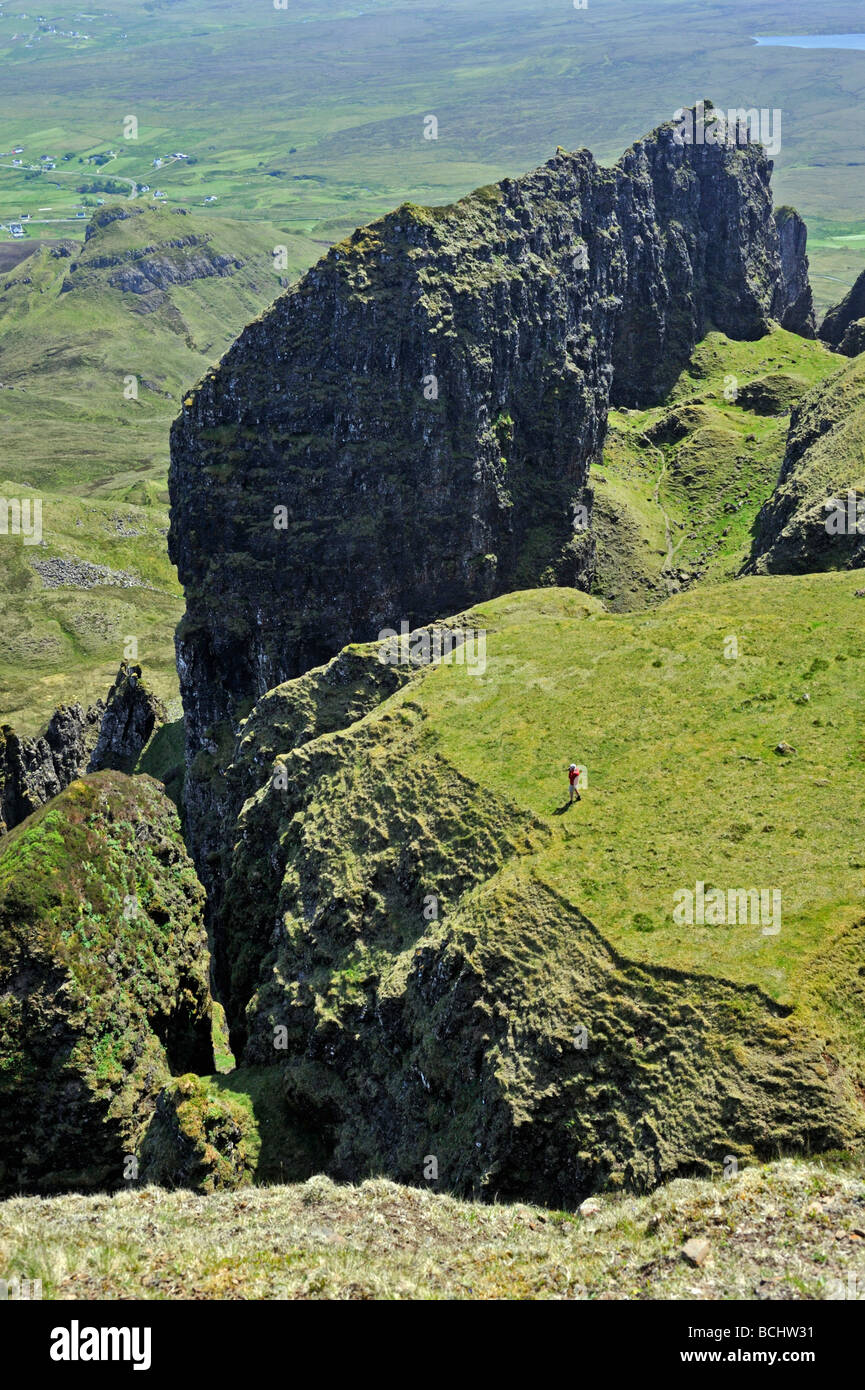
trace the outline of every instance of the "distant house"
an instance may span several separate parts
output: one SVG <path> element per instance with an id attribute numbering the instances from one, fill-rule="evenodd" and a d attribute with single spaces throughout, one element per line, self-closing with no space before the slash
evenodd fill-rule
<path id="1" fill-rule="evenodd" d="M 153 194 L 153 199 L 158 200 L 163 200 L 167 198 L 167 194 L 163 191 L 157 189 Z"/>
<path id="2" fill-rule="evenodd" d="M 206 204 L 213 203 L 217 201 L 217 195 L 209 195 L 205 197 L 204 202 Z"/>
<path id="3" fill-rule="evenodd" d="M 10 233 L 13 238 L 23 238 L 25 234 L 23 226 L 19 223 L 12 223 L 10 226 Z"/>
<path id="4" fill-rule="evenodd" d="M 161 157 L 155 157 L 152 162 L 152 167 L 157 168 L 162 167 L 163 161 Z"/>
<path id="5" fill-rule="evenodd" d="M 145 193 L 150 191 L 150 185 L 143 184 L 140 191 Z"/>
<path id="6" fill-rule="evenodd" d="M 22 163 L 21 159 L 15 158 L 12 162 L 14 167 L 21 167 Z"/>

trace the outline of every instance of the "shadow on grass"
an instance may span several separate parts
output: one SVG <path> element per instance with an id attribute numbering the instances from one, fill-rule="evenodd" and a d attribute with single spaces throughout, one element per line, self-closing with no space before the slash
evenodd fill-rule
<path id="1" fill-rule="evenodd" d="M 240 1068 L 230 1073 L 207 1077 L 209 1086 L 216 1091 L 228 1093 L 252 1112 L 260 1143 L 255 1172 L 256 1183 L 290 1183 L 301 1182 L 325 1169 L 330 1156 L 330 1146 L 313 1127 L 305 1125 L 290 1113 L 283 1097 L 281 1067 L 256 1066 Z"/>

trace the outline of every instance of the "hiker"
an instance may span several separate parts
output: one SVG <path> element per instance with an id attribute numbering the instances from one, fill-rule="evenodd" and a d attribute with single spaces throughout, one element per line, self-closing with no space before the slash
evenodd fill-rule
<path id="1" fill-rule="evenodd" d="M 572 763 L 569 769 L 570 799 L 570 803 L 581 800 L 579 789 L 579 781 L 581 770 L 577 765 Z"/>

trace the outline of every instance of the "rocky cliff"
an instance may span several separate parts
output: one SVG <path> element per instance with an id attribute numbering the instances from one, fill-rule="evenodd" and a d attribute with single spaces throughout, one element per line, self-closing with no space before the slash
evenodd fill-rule
<path id="1" fill-rule="evenodd" d="M 165 706 L 144 682 L 140 665 L 130 666 L 124 661 L 108 694 L 100 725 L 98 739 L 90 761 L 89 771 L 108 769 L 131 772 L 158 724 L 164 723 L 168 717 Z"/>
<path id="2" fill-rule="evenodd" d="M 7 832 L 86 771 L 115 770 L 131 772 L 158 723 L 165 722 L 166 710 L 142 679 L 141 666 L 130 667 L 123 661 L 106 699 L 85 710 L 78 704 L 57 708 L 44 733 L 36 738 L 21 738 L 7 725 L 0 727 L 0 835 Z"/>
<path id="3" fill-rule="evenodd" d="M 753 551 L 748 568 L 759 573 L 801 573 L 837 569 L 859 569 L 865 566 L 865 464 L 862 442 L 865 431 L 865 356 L 859 356 L 809 393 L 793 410 L 783 463 L 775 490 L 760 512 L 755 527 Z"/>
<path id="4" fill-rule="evenodd" d="M 845 355 L 853 357 L 865 351 L 865 272 L 863 272 L 843 300 L 836 306 L 828 311 L 820 327 L 819 336 L 824 342 Z"/>
<path id="5" fill-rule="evenodd" d="M 187 809 L 199 870 L 214 887 L 209 861 L 226 818 L 221 769 L 239 719 L 267 689 L 331 657 L 348 641 L 373 639 L 384 627 L 414 626 L 490 595 L 538 583 L 589 584 L 593 563 L 587 471 L 603 445 L 608 401 L 641 406 L 661 399 L 710 323 L 735 338 L 758 338 L 774 315 L 803 332 L 812 331 L 803 238 L 791 218 L 780 233 L 772 212 L 769 163 L 760 147 L 680 144 L 670 124 L 634 146 L 613 169 L 601 168 L 587 151 L 561 152 L 534 173 L 480 190 L 453 207 L 428 209 L 407 205 L 336 247 L 241 337 L 187 400 L 172 433 L 170 550 L 185 589 L 187 609 L 176 639 L 188 738 Z"/>
<path id="6" fill-rule="evenodd" d="M 772 309 L 773 317 L 785 328 L 809 338 L 816 337 L 816 321 L 808 272 L 809 266 L 807 255 L 807 226 L 793 207 L 785 206 L 776 210 L 775 219 L 778 232 L 781 263 L 781 277 L 777 286 Z"/>
<path id="7" fill-rule="evenodd" d="M 117 1187 L 138 1177 L 135 1161 L 161 1091 L 174 1073 L 212 1069 L 207 941 L 203 925 L 203 895 L 183 845 L 175 809 L 152 779 L 107 772 L 78 780 L 0 842 L 0 1186 L 0 1193 Z"/>

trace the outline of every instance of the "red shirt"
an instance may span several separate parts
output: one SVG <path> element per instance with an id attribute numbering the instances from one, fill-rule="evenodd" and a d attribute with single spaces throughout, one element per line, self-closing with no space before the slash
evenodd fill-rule
<path id="1" fill-rule="evenodd" d="M 574 769 L 569 769 L 569 780 L 572 785 L 579 779 L 580 773 L 579 767 Z"/>

